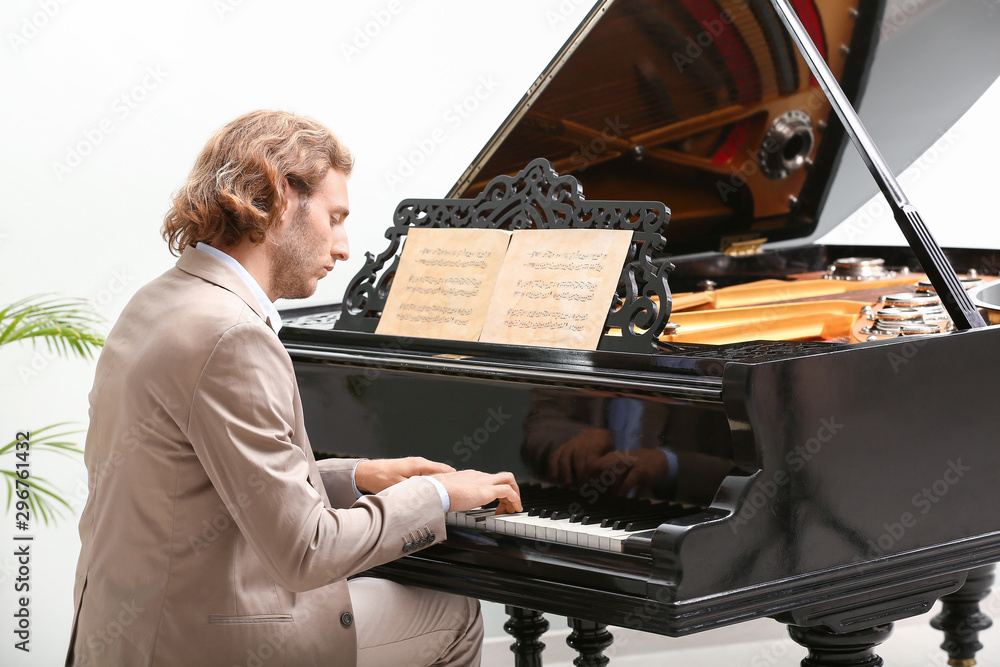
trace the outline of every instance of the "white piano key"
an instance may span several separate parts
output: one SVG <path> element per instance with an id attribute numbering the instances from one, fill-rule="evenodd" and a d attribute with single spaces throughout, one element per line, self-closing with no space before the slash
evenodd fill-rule
<path id="1" fill-rule="evenodd" d="M 489 532 L 523 538 L 595 549 L 607 552 L 624 553 L 624 543 L 632 533 L 643 531 L 626 531 L 602 527 L 598 524 L 585 525 L 578 523 L 572 523 L 567 519 L 553 519 L 530 516 L 525 513 L 495 515 L 494 510 L 481 508 L 464 513 L 455 513 L 455 525 L 464 525 Z"/>

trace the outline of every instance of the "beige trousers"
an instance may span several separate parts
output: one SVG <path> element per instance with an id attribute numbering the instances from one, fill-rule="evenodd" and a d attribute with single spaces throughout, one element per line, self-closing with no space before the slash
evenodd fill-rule
<path id="1" fill-rule="evenodd" d="M 478 600 L 420 588 L 405 586 L 381 579 L 360 577 L 348 582 L 354 613 L 358 643 L 358 667 L 478 667 L 481 657 L 483 630 Z"/>

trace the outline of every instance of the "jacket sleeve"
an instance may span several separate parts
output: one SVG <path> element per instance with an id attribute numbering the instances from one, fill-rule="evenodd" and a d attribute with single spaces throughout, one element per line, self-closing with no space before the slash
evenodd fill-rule
<path id="1" fill-rule="evenodd" d="M 348 509 L 329 509 L 309 480 L 309 466 L 304 451 L 294 442 L 295 380 L 290 358 L 272 332 L 256 322 L 235 324 L 222 335 L 206 363 L 193 394 L 186 434 L 212 483 L 241 532 L 276 581 L 291 592 L 315 589 L 404 555 L 404 545 L 409 552 L 445 537 L 444 515 L 436 488 L 428 479 L 411 478 L 376 495 L 362 497 Z"/>
<path id="2" fill-rule="evenodd" d="M 320 472 L 322 482 L 325 488 L 332 507 L 337 508 L 344 508 L 349 507 L 355 503 L 357 499 L 354 489 L 354 470 L 360 459 L 331 458 L 317 461 L 317 466 Z"/>

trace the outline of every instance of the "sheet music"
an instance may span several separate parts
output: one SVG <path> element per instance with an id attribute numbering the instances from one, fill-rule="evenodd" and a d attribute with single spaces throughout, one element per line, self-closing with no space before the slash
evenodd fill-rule
<path id="1" fill-rule="evenodd" d="M 620 230 L 545 229 L 541 230 L 520 230 L 514 233 L 496 285 L 480 340 L 486 342 L 582 349 L 596 349 L 602 333 L 632 237 L 632 231 Z"/>

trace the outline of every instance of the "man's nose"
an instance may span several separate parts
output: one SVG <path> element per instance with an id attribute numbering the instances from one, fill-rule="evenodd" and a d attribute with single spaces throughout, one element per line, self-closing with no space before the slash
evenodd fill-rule
<path id="1" fill-rule="evenodd" d="M 349 244 L 347 236 L 344 232 L 335 237 L 331 250 L 331 255 L 335 260 L 342 261 L 346 261 L 349 257 Z"/>

